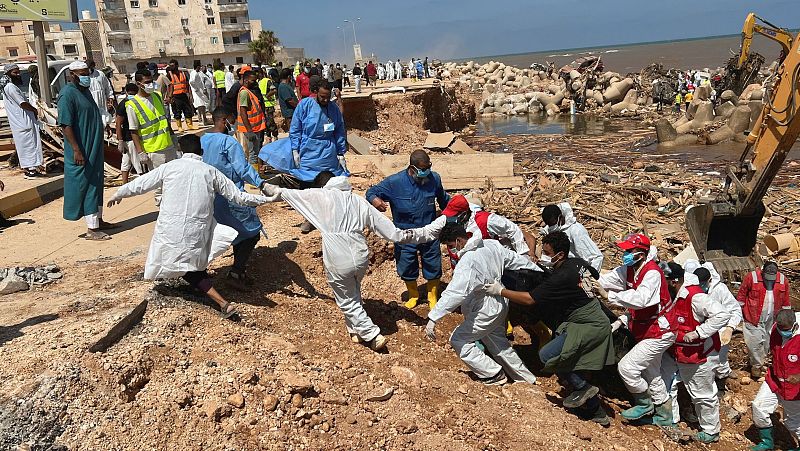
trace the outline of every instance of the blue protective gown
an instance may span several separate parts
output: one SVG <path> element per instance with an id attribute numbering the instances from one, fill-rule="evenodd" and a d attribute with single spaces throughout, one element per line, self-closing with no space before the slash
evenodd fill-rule
<path id="1" fill-rule="evenodd" d="M 404 170 L 388 177 L 376 185 L 369 188 L 366 193 L 366 198 L 370 203 L 377 197 L 389 203 L 395 226 L 401 229 L 411 229 L 423 227 L 433 222 L 437 215 L 436 202 L 443 211 L 451 197 L 444 191 L 439 173 L 432 172 L 426 183 L 420 184 Z M 402 279 L 407 281 L 416 280 L 419 275 L 419 256 L 422 260 L 423 276 L 427 281 L 440 278 L 442 273 L 440 243 L 436 240 L 428 243 L 418 245 L 410 244 L 395 244 L 395 256 L 398 273 Z"/>
<path id="2" fill-rule="evenodd" d="M 337 176 L 349 176 L 349 172 L 342 168 L 338 159 L 338 155 L 344 155 L 347 150 L 345 125 L 341 112 L 336 104 L 331 102 L 325 107 L 321 107 L 315 98 L 308 97 L 300 102 L 294 112 L 290 128 L 289 136 L 292 149 L 298 150 L 300 154 L 300 166 L 292 169 L 289 173 L 303 181 L 313 181 L 321 171 L 330 171 Z"/>
<path id="3" fill-rule="evenodd" d="M 417 76 L 419 78 L 424 78 L 424 66 L 422 62 L 418 60 L 415 64 L 416 68 Z"/>
<path id="4" fill-rule="evenodd" d="M 203 161 L 219 170 L 237 186 L 240 191 L 244 191 L 244 181 L 254 186 L 260 186 L 263 181 L 253 167 L 247 163 L 241 144 L 233 137 L 222 133 L 208 132 L 201 137 L 201 146 L 203 150 Z M 218 223 L 234 228 L 239 234 L 232 244 L 237 244 L 242 241 L 258 235 L 263 227 L 254 207 L 242 206 L 230 202 L 223 197 L 217 194 L 214 201 L 214 218 Z"/>

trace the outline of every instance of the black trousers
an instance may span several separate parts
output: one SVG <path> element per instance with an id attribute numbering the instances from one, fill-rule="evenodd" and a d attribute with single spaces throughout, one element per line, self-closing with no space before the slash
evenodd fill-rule
<path id="1" fill-rule="evenodd" d="M 201 271 L 196 271 L 188 272 L 181 277 L 192 286 L 197 289 L 205 293 L 207 293 L 212 287 L 211 279 L 206 270 Z"/>
<path id="2" fill-rule="evenodd" d="M 233 257 L 234 255 L 233 270 L 241 275 L 245 272 L 247 263 L 260 238 L 260 231 L 259 234 L 233 245 Z"/>
<path id="3" fill-rule="evenodd" d="M 174 120 L 190 119 L 194 116 L 195 112 L 193 107 L 190 102 L 187 94 L 177 94 L 172 97 L 171 105 L 172 109 L 172 115 Z"/>

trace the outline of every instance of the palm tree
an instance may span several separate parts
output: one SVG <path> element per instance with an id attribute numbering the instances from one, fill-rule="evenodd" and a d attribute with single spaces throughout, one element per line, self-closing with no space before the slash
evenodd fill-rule
<path id="1" fill-rule="evenodd" d="M 280 41 L 275 35 L 273 31 L 269 30 L 262 30 L 255 41 L 253 41 L 249 44 L 249 48 L 253 55 L 254 62 L 257 64 L 268 64 L 273 62 L 275 54 L 274 48 L 281 43 Z"/>

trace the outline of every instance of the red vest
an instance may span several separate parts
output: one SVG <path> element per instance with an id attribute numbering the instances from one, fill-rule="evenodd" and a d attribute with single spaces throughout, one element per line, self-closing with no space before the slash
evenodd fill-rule
<path id="1" fill-rule="evenodd" d="M 651 260 L 644 264 L 639 273 L 638 277 L 634 277 L 635 271 L 633 267 L 628 267 L 627 281 L 630 288 L 634 289 L 638 288 L 647 272 L 652 271 L 657 271 L 661 277 L 660 294 L 659 292 L 660 300 L 659 304 L 637 310 L 631 309 L 628 310 L 630 318 L 628 326 L 630 331 L 638 341 L 651 338 L 660 338 L 664 333 L 658 323 L 658 318 L 662 309 L 671 303 L 671 298 L 663 272 L 655 261 Z"/>
<path id="2" fill-rule="evenodd" d="M 697 364 L 706 362 L 708 355 L 715 351 L 719 352 L 720 346 L 719 334 L 714 334 L 711 338 L 713 346 L 706 350 L 706 339 L 700 339 L 695 342 L 687 343 L 683 342 L 684 335 L 695 330 L 701 323 L 695 319 L 692 308 L 692 300 L 695 295 L 704 293 L 701 287 L 697 285 L 687 287 L 688 295 L 684 298 L 678 298 L 669 311 L 667 316 L 672 327 L 676 334 L 676 344 L 671 348 L 671 352 L 678 363 Z"/>
<path id="3" fill-rule="evenodd" d="M 477 226 L 481 233 L 483 239 L 496 239 L 496 236 L 491 236 L 488 231 L 488 217 L 492 214 L 482 210 L 475 213 L 475 221 Z M 459 259 L 458 255 L 450 251 L 449 247 L 447 251 L 450 261 L 453 270 L 456 265 Z"/>
<path id="4" fill-rule="evenodd" d="M 800 384 L 791 384 L 786 379 L 791 375 L 800 374 L 800 336 L 794 336 L 783 343 L 783 339 L 778 331 L 776 326 L 773 327 L 770 338 L 770 348 L 772 355 L 772 364 L 767 373 L 766 382 L 774 393 L 784 400 L 795 401 L 800 400 Z"/>

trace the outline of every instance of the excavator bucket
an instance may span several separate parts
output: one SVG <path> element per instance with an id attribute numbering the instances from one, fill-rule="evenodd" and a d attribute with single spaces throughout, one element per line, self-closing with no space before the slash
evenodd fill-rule
<path id="1" fill-rule="evenodd" d="M 686 222 L 687 230 L 695 251 L 701 261 L 711 261 L 719 272 L 749 271 L 759 265 L 761 259 L 753 252 L 757 241 L 757 232 L 765 210 L 762 203 L 753 215 L 736 215 L 731 205 L 726 203 L 711 203 L 694 206 L 686 212 Z"/>

